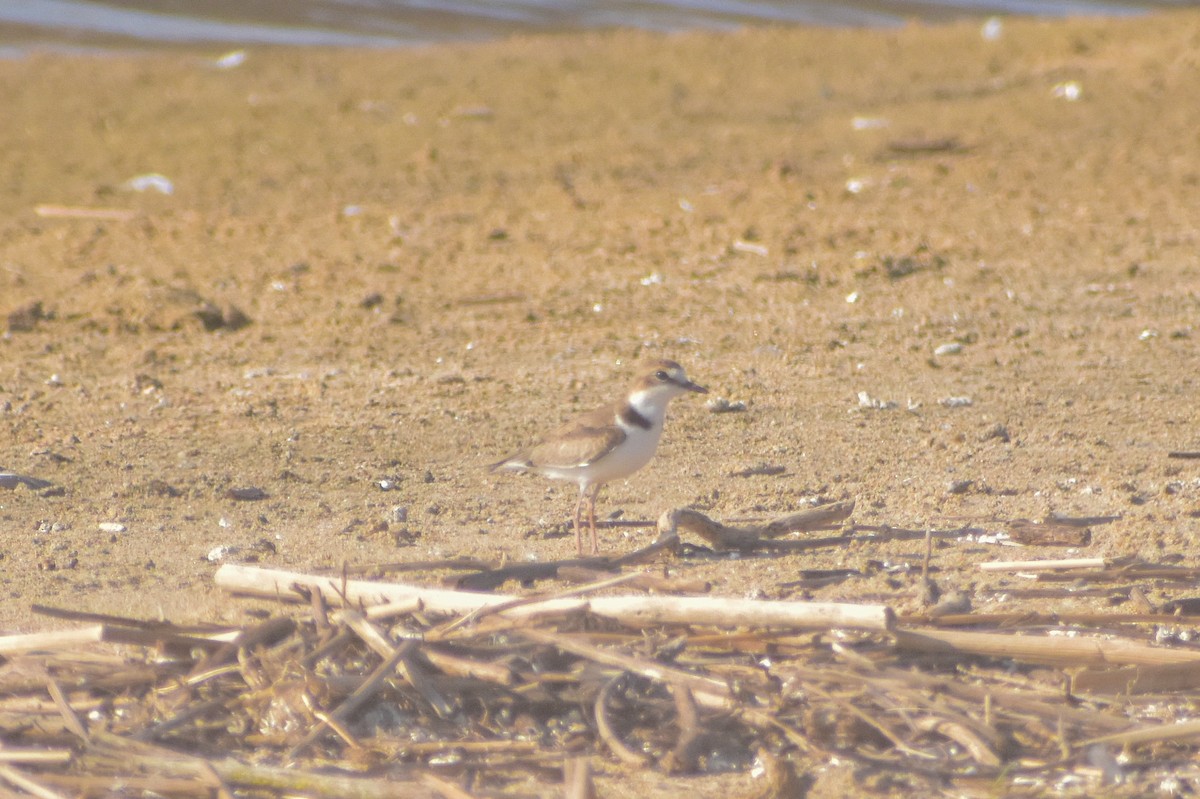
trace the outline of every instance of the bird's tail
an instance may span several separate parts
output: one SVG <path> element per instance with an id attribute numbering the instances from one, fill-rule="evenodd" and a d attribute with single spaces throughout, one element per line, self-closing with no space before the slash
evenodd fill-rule
<path id="1" fill-rule="evenodd" d="M 488 466 L 489 470 L 494 472 L 504 470 L 520 472 L 529 469 L 532 465 L 526 453 L 520 452 L 514 454 Z"/>

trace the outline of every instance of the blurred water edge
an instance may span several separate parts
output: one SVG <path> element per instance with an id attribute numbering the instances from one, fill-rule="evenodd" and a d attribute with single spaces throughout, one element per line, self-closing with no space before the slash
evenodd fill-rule
<path id="1" fill-rule="evenodd" d="M 179 45 L 257 45 L 399 47 L 455 40 L 478 40 L 524 33 L 627 27 L 655 30 L 722 29 L 755 24 L 804 24 L 830 26 L 894 26 L 913 20 L 932 22 L 1007 14 L 1128 16 L 1155 8 L 1197 5 L 1199 0 L 1161 0 L 1154 2 L 1107 0 L 673 0 L 642 2 L 635 0 L 252 0 L 190 0 L 184 4 L 170 0 L 91 2 L 86 0 L 0 0 L 0 55 L 12 57 L 30 49 L 104 50 Z"/>

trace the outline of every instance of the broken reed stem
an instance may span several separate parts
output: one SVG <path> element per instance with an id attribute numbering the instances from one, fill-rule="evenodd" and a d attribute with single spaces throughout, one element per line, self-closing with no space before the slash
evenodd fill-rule
<path id="1" fill-rule="evenodd" d="M 171 778 L 190 778 L 211 785 L 211 775 L 215 774 L 223 783 L 245 789 L 303 795 L 320 799 L 393 799 L 397 796 L 415 799 L 437 799 L 441 794 L 415 779 L 393 777 L 375 779 L 331 773 L 308 771 L 294 767 L 277 767 L 243 763 L 232 759 L 212 760 L 186 755 L 167 749 L 132 741 L 110 733 L 93 733 L 100 745 L 84 752 L 79 761 L 84 770 L 94 769 L 103 760 L 117 760 L 125 770 L 138 770 Z M 115 789 L 124 784 L 121 776 L 115 775 L 107 779 L 110 786 Z"/>
<path id="2" fill-rule="evenodd" d="M 1095 744 L 1108 744 L 1122 747 L 1161 742 L 1181 742 L 1187 739 L 1200 737 L 1200 720 L 1191 720 L 1172 724 L 1160 724 L 1094 738 L 1083 742 L 1080 746 L 1087 746 Z"/>
<path id="3" fill-rule="evenodd" d="M 406 641 L 395 649 L 391 656 L 374 669 L 369 677 L 336 709 L 328 716 L 333 721 L 339 723 L 345 720 L 376 694 L 386 680 L 395 672 L 398 665 L 407 655 L 415 645 L 415 641 Z M 295 758 L 322 735 L 329 726 L 325 723 L 321 723 L 315 727 L 297 744 L 288 753 L 289 758 Z"/>
<path id="4" fill-rule="evenodd" d="M 522 618 L 544 614 L 585 611 L 638 627 L 660 624 L 689 624 L 806 629 L 848 628 L 885 631 L 892 628 L 895 615 L 888 606 L 790 601 L 769 601 L 706 597 L 645 596 L 640 595 L 543 600 L 527 605 L 511 607 L 500 614 L 508 618 Z M 482 594 L 393 583 L 351 580 L 343 582 L 334 578 L 231 564 L 220 566 L 214 578 L 218 586 L 230 591 L 268 597 L 300 598 L 299 590 L 330 592 L 344 589 L 346 602 L 368 605 L 419 598 L 427 612 L 460 615 L 514 602 L 519 597 L 502 594 Z"/>
<path id="5" fill-rule="evenodd" d="M 0 655 L 10 656 L 30 652 L 79 648 L 91 644 L 105 642 L 155 646 L 165 644 L 176 644 L 186 647 L 218 648 L 224 644 L 223 638 L 231 638 L 232 634 L 223 634 L 213 637 L 180 634 L 162 630 L 139 629 L 108 624 L 94 624 L 78 629 L 0 636 Z"/>
<path id="6" fill-rule="evenodd" d="M 25 792 L 40 799 L 67 799 L 66 796 L 48 788 L 12 766 L 0 763 L 0 779 Z"/>
<path id="7" fill-rule="evenodd" d="M 0 763 L 7 764 L 27 764 L 34 765 L 65 764 L 71 761 L 73 754 L 70 749 L 50 749 L 26 747 L 14 747 L 6 746 L 0 749 Z"/>
<path id="8" fill-rule="evenodd" d="M 1053 571 L 1079 569 L 1085 568 L 1100 569 L 1106 568 L 1111 562 L 1103 558 L 1076 558 L 1070 559 L 1015 561 L 994 561 L 981 563 L 977 565 L 981 571 L 994 572 L 1024 572 Z"/>
<path id="9" fill-rule="evenodd" d="M 682 530 L 698 535 L 719 550 L 754 549 L 764 546 L 773 546 L 772 540 L 794 532 L 833 528 L 853 513 L 855 503 L 851 501 L 833 503 L 777 518 L 766 524 L 737 527 L 723 524 L 692 508 L 676 508 L 663 513 L 657 523 L 660 541 L 677 539 Z M 794 542 L 804 546 L 805 542 Z"/>
<path id="10" fill-rule="evenodd" d="M 699 703 L 724 710 L 732 707 L 732 693 L 726 681 L 678 669 L 654 660 L 642 658 L 599 647 L 573 636 L 531 628 L 516 628 L 512 632 L 528 639 L 551 646 L 594 662 L 628 671 L 650 680 L 689 688 Z"/>
<path id="11" fill-rule="evenodd" d="M 623 673 L 615 676 L 606 682 L 602 689 L 598 692 L 593 709 L 599 736 L 613 754 L 620 760 L 628 765 L 640 768 L 644 768 L 650 764 L 651 760 L 646 754 L 638 752 L 625 745 L 612 726 L 607 708 L 609 699 L 615 687 L 624 677 Z"/>
<path id="12" fill-rule="evenodd" d="M 906 630 L 894 631 L 897 649 L 934 654 L 964 654 L 1013 659 L 1017 661 L 1064 667 L 1141 664 L 1156 665 L 1200 661 L 1200 651 L 1162 648 L 1120 639 L 1083 638 L 1077 637 L 970 632 L 936 629 Z"/>

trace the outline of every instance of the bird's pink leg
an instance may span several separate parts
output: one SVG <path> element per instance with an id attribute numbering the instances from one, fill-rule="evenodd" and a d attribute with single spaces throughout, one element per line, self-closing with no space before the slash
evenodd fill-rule
<path id="1" fill-rule="evenodd" d="M 591 553 L 593 556 L 599 554 L 595 513 L 595 507 L 596 501 L 601 485 L 597 484 L 590 492 L 588 505 L 589 513 L 589 522 L 592 548 Z"/>
<path id="2" fill-rule="evenodd" d="M 581 485 L 579 498 L 576 505 L 574 513 L 574 531 L 578 554 L 583 555 L 583 548 L 581 532 L 581 510 L 584 502 L 587 495 L 585 486 Z"/>

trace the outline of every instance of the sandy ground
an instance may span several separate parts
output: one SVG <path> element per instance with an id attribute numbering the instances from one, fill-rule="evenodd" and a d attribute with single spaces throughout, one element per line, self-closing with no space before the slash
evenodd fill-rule
<path id="1" fill-rule="evenodd" d="M 1077 550 L 944 541 L 934 553 L 941 579 L 987 609 L 1019 577 L 978 574 L 974 564 L 989 559 L 1126 555 L 1198 565 L 1192 541 L 1200 524 L 1200 464 L 1166 454 L 1200 447 L 1197 417 L 1200 208 L 1200 13 L 1123 21 L 1005 21 L 999 40 L 984 40 L 977 25 L 885 31 L 760 30 L 729 35 L 588 34 L 398 52 L 251 51 L 239 67 L 218 69 L 213 52 L 93 58 L 49 56 L 0 63 L 0 313 L 11 315 L 0 348 L 0 467 L 54 481 L 53 489 L 0 491 L 0 630 L 35 630 L 62 624 L 33 614 L 33 603 L 173 620 L 246 621 L 253 604 L 214 590 L 209 551 L 230 546 L 226 559 L 301 570 L 353 568 L 458 555 L 522 560 L 567 557 L 574 487 L 488 472 L 486 466 L 550 425 L 616 396 L 641 358 L 674 357 L 716 395 L 747 404 L 744 413 L 710 414 L 701 397 L 677 400 L 653 465 L 601 495 L 600 512 L 643 521 L 683 504 L 723 519 L 779 515 L 818 499 L 856 499 L 858 524 L 1003 532 L 1010 519 L 1116 515 Z M 881 601 L 916 611 L 920 543 L 890 543 L 791 556 L 676 562 L 673 573 L 710 579 L 717 594 Z M 859 568 L 865 575 L 806 593 L 787 586 L 808 568 Z M 610 781 L 605 796 L 641 795 L 668 780 L 648 773 Z M 650 530 L 625 526 L 601 531 L 610 552 L 648 542 Z M 746 774 L 697 782 L 698 796 L 750 790 Z M 112 220 L 47 215 L 43 204 L 130 213 Z M 153 172 L 169 178 L 173 194 L 131 190 L 129 180 Z M 782 467 L 780 474 L 734 476 L 755 465 Z M 251 486 L 268 496 L 244 502 L 229 492 Z M 895 408 L 860 408 L 860 393 Z M 1150 601 L 1179 598 L 1179 588 L 1162 588 Z"/>

